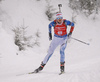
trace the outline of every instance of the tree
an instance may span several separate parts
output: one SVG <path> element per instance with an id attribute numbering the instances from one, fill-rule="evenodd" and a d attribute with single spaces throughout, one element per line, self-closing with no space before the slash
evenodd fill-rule
<path id="1" fill-rule="evenodd" d="M 32 35 L 28 36 L 27 36 L 26 32 L 27 26 L 26 28 L 23 24 L 22 26 L 18 26 L 12 29 L 12 30 L 15 34 L 15 43 L 19 48 L 20 52 L 21 50 L 25 50 L 27 46 L 28 47 L 32 47 L 31 48 L 36 45 L 39 46 L 40 44 L 39 40 L 40 36 L 40 34 L 39 30 L 37 31 L 34 37 Z"/>
<path id="2" fill-rule="evenodd" d="M 50 1 L 48 0 L 46 0 L 47 4 L 47 7 L 45 8 L 47 8 L 45 13 L 47 16 L 49 21 L 53 20 L 53 16 L 57 13 L 54 12 L 55 10 L 51 4 L 50 6 Z"/>
<path id="3" fill-rule="evenodd" d="M 100 4 L 99 0 L 69 0 L 69 5 L 72 9 L 77 11 L 78 13 L 79 11 L 82 12 L 87 16 L 88 16 L 95 12 L 95 9 L 97 13 L 97 11 L 99 6 L 97 6 Z M 98 3 L 99 1 L 99 4 Z"/>

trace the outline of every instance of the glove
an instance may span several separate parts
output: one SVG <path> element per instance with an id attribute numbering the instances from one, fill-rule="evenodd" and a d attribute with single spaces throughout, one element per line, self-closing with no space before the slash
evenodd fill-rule
<path id="1" fill-rule="evenodd" d="M 52 33 L 49 33 L 49 40 L 52 40 Z"/>
<path id="2" fill-rule="evenodd" d="M 71 31 L 69 34 L 68 32 L 68 39 L 71 37 L 72 33 Z"/>

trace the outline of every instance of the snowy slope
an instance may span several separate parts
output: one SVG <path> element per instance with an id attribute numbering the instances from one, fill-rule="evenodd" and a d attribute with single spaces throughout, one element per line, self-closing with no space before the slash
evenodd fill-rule
<path id="1" fill-rule="evenodd" d="M 47 4 L 45 0 L 35 1 L 37 0 L 10 0 L 5 1 L 7 0 L 3 1 L 1 5 L 1 9 L 7 13 L 1 18 L 3 24 L 0 28 L 0 82 L 55 82 L 53 81 L 60 82 L 99 82 L 100 80 L 100 37 L 99 39 L 100 31 L 99 24 L 100 18 L 100 14 L 96 16 L 98 18 L 94 21 L 92 20 L 93 16 L 87 18 L 83 15 L 78 15 L 76 18 L 76 22 L 74 31 L 72 37 L 74 37 L 83 41 L 88 42 L 91 44 L 89 46 L 76 41 L 72 39 L 71 40 L 67 45 L 66 52 L 65 50 L 66 56 L 66 60 L 65 69 L 66 73 L 60 76 L 57 74 L 60 72 L 59 63 L 60 65 L 60 60 L 59 47 L 56 49 L 53 55 L 50 60 L 45 67 L 43 71 L 38 74 L 27 75 L 27 74 L 19 76 L 17 75 L 33 71 L 35 69 L 39 66 L 41 62 L 47 53 L 48 48 L 50 43 L 48 39 L 48 24 L 51 22 L 47 20 L 45 13 L 45 12 Z M 32 49 L 27 49 L 26 51 L 18 52 L 18 47 L 14 44 L 13 33 L 10 33 L 9 28 L 23 24 L 23 19 L 24 21 L 25 26 L 29 26 L 28 30 L 28 34 L 30 35 L 35 33 L 37 29 L 39 30 L 41 34 L 40 43 L 40 47 L 35 47 Z M 72 12 L 70 8 L 68 6 L 68 2 L 65 0 L 56 0 L 58 1 L 51 0 L 50 4 L 54 6 L 54 8 L 58 9 L 57 4 L 62 3 L 63 5 L 62 10 L 64 18 L 71 20 Z"/>

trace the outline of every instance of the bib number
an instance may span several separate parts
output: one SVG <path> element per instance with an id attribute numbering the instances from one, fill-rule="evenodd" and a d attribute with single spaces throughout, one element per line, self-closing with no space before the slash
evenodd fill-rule
<path id="1" fill-rule="evenodd" d="M 62 33 L 62 31 L 58 31 L 58 34 L 61 35 Z"/>

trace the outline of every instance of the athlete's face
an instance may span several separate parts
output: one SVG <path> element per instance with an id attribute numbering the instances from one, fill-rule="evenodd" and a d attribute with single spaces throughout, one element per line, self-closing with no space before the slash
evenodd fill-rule
<path id="1" fill-rule="evenodd" d="M 62 23 L 63 17 L 58 17 L 60 18 L 56 18 L 56 19 L 58 23 Z"/>

